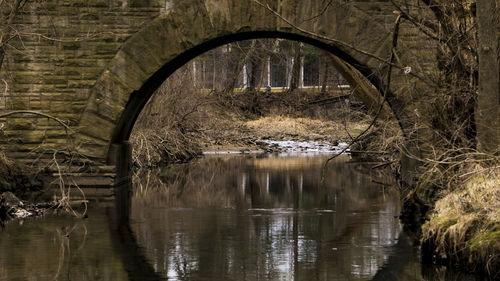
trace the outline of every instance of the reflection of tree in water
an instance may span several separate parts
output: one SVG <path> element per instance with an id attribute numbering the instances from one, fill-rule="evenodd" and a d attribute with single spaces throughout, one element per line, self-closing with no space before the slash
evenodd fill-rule
<path id="1" fill-rule="evenodd" d="M 364 280 L 374 275 L 388 256 L 386 248 L 394 244 L 399 233 L 399 223 L 393 218 L 399 214 L 399 200 L 398 193 L 390 189 L 383 191 L 380 185 L 373 184 L 370 177 L 343 163 L 337 163 L 330 167 L 325 186 L 321 185 L 319 176 L 322 159 L 315 160 L 290 158 L 291 164 L 285 160 L 250 158 L 208 158 L 201 162 L 167 171 L 157 171 L 160 175 L 154 186 L 150 182 L 148 188 L 136 188 L 132 206 L 133 229 L 156 269 L 166 276 L 183 279 L 212 278 L 247 280 L 263 279 L 283 279 L 310 280 L 313 275 L 318 280 L 344 280 L 349 279 Z M 181 173 L 187 176 L 181 180 Z"/>
<path id="2" fill-rule="evenodd" d="M 290 200 L 296 200 L 299 196 L 303 208 L 313 205 L 318 207 L 318 201 L 322 202 L 322 206 L 331 208 L 338 195 L 348 196 L 355 205 L 366 206 L 366 199 L 372 200 L 381 189 L 372 185 L 370 176 L 356 170 L 349 165 L 339 164 L 330 167 L 327 177 L 327 185 L 321 188 L 319 168 L 324 160 L 320 158 L 291 158 L 286 160 L 270 158 L 261 159 L 250 155 L 247 159 L 243 157 L 222 158 L 218 157 L 210 157 L 200 162 L 166 167 L 155 170 L 146 170 L 137 174 L 135 179 L 134 201 L 145 200 L 150 204 L 158 204 L 171 207 L 179 206 L 202 207 L 214 206 L 237 207 L 258 207 L 275 208 L 287 206 Z M 374 186 L 370 189 L 365 189 L 366 185 Z M 242 200 L 249 205 L 241 206 Z"/>

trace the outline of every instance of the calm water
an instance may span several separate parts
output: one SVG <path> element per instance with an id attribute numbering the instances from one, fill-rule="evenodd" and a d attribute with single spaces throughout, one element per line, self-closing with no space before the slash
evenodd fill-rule
<path id="1" fill-rule="evenodd" d="M 303 280 L 480 280 L 453 271 L 421 264 L 417 251 L 402 231 L 402 227 L 397 217 L 400 213 L 400 196 L 397 188 L 379 183 L 389 183 L 390 179 L 378 177 L 369 166 L 353 163 L 346 157 L 338 159 L 330 165 L 322 181 L 320 172 L 325 157 L 279 157 L 250 155 L 225 157 L 209 156 L 189 164 L 177 165 L 142 173 L 136 176 L 131 199 L 119 194 L 116 206 L 113 202 L 96 204 L 89 212 L 89 218 L 85 220 L 65 217 L 53 217 L 9 223 L 4 231 L 0 233 L 0 280 Z"/>

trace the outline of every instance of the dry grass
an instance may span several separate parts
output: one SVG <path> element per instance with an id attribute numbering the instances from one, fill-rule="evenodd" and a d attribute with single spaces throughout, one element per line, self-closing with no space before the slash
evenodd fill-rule
<path id="1" fill-rule="evenodd" d="M 151 167 L 163 164 L 177 162 L 182 162 L 197 156 L 201 153 L 198 142 L 194 138 L 182 133 L 177 130 L 172 130 L 168 128 L 152 129 L 142 128 L 131 137 L 131 140 L 134 145 L 133 155 L 132 155 L 134 163 L 139 167 Z"/>
<path id="2" fill-rule="evenodd" d="M 368 122 L 363 122 L 363 121 L 350 124 L 346 130 L 341 122 L 300 117 L 297 118 L 284 116 L 268 116 L 246 122 L 245 125 L 253 131 L 255 135 L 259 137 L 272 136 L 283 136 L 281 137 L 299 136 L 304 139 L 309 139 L 311 140 L 328 138 L 332 140 L 345 140 L 349 139 L 349 134 L 355 136 L 365 129 L 368 125 Z"/>
<path id="3" fill-rule="evenodd" d="M 500 271 L 500 165 L 485 169 L 478 165 L 471 165 L 466 172 L 462 171 L 460 177 L 465 179 L 462 185 L 438 200 L 428 222 L 423 225 L 423 243 L 434 249 L 433 254 L 440 260 L 462 264 L 472 271 L 484 272 L 498 279 Z"/>

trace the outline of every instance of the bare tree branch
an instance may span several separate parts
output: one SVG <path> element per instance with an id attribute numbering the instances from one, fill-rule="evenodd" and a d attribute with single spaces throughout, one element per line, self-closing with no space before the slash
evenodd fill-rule
<path id="1" fill-rule="evenodd" d="M 74 130 L 69 127 L 65 122 L 53 116 L 43 113 L 35 111 L 21 110 L 17 111 L 12 111 L 7 113 L 1 114 L 0 113 L 0 118 L 3 118 L 8 117 L 14 115 L 20 115 L 27 114 L 40 116 L 48 118 L 57 122 L 67 130 L 71 132 L 74 132 Z"/>
<path id="2" fill-rule="evenodd" d="M 319 34 L 306 30 L 292 23 L 291 22 L 269 6 L 262 3 L 257 0 L 251 0 L 254 2 L 268 10 L 277 17 L 285 22 L 295 29 L 301 32 L 309 35 L 326 41 L 333 42 L 346 48 L 350 49 L 354 51 L 362 54 L 396 68 L 403 70 L 407 69 L 407 66 L 402 66 L 394 63 L 377 55 L 371 53 L 360 49 L 352 45 L 340 40 L 335 39 Z M 424 77 L 414 73 L 415 72 L 409 72 L 408 75 L 415 77 L 427 84 L 433 83 L 429 79 L 425 79 Z"/>
<path id="3" fill-rule="evenodd" d="M 315 15 L 310 18 L 303 20 L 306 21 L 310 21 L 320 17 L 324 14 L 331 5 L 333 2 L 333 0 L 329 0 L 329 1 L 322 9 L 319 13 Z"/>
<path id="4" fill-rule="evenodd" d="M 441 41 L 442 39 L 437 35 L 438 29 L 438 27 L 431 23 L 426 21 L 422 23 L 422 20 L 419 20 L 414 17 L 408 12 L 403 10 L 401 6 L 397 4 L 394 0 L 391 0 L 391 2 L 403 18 L 409 21 L 414 25 L 419 28 L 419 30 L 430 38 L 437 41 Z"/>

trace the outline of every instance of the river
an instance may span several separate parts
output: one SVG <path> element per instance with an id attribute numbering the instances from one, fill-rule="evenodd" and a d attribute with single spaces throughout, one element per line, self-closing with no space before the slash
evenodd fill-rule
<path id="1" fill-rule="evenodd" d="M 356 162 L 346 156 L 337 157 L 323 174 L 321 169 L 327 156 L 252 154 L 248 155 L 208 155 L 187 164 L 181 164 L 140 172 L 134 178 L 131 198 L 123 187 L 115 201 L 95 202 L 88 212 L 88 220 L 69 217 L 44 217 L 9 223 L 0 234 L 0 280 L 340 280 L 432 280 L 477 281 L 481 279 L 443 267 L 437 267 L 421 263 L 418 250 L 403 231 L 399 218 L 401 206 L 400 191 L 388 178 L 381 178 L 369 164 Z"/>

